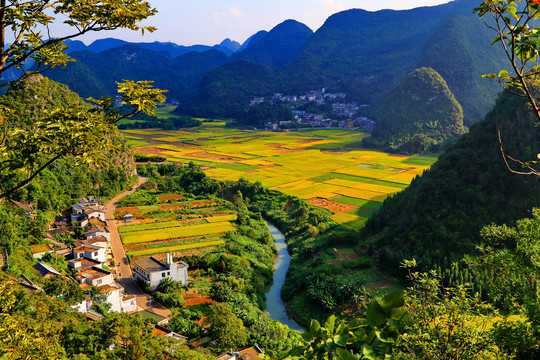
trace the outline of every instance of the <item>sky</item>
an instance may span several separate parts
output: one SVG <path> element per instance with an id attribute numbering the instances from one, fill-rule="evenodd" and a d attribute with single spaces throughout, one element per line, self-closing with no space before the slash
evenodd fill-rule
<path id="1" fill-rule="evenodd" d="M 219 43 L 226 38 L 242 43 L 250 36 L 261 30 L 270 30 L 275 26 L 288 19 L 293 19 L 303 23 L 315 31 L 321 26 L 328 17 L 335 13 L 352 8 L 359 8 L 371 11 L 383 9 L 409 9 L 424 6 L 432 6 L 449 2 L 451 0 L 218 0 L 148 0 L 158 10 L 158 14 L 150 18 L 145 24 L 156 26 L 159 30 L 151 34 L 146 33 L 143 37 L 139 32 L 120 30 L 120 31 L 95 33 L 78 39 L 88 44 L 99 38 L 112 37 L 137 42 L 169 41 L 181 45 L 192 45 L 196 44 L 211 45 Z"/>

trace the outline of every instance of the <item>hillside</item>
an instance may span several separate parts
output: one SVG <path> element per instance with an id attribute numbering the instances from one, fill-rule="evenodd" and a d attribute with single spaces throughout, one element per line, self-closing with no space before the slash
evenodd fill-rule
<path id="1" fill-rule="evenodd" d="M 64 69 L 54 69 L 47 74 L 54 80 L 67 84 L 82 97 L 100 97 L 104 95 L 115 96 L 116 82 L 123 79 L 136 80 L 154 80 L 156 87 L 169 90 L 168 99 L 182 99 L 191 95 L 197 83 L 205 73 L 227 61 L 227 56 L 222 52 L 215 50 L 209 50 L 201 53 L 193 51 L 173 59 L 166 51 L 159 52 L 142 48 L 136 45 L 129 44 L 98 53 L 94 53 L 88 50 L 74 52 L 70 54 L 77 62 L 71 63 Z"/>
<path id="2" fill-rule="evenodd" d="M 307 26 L 294 20 L 286 20 L 259 38 L 251 39 L 246 48 L 231 55 L 231 60 L 238 59 L 243 59 L 263 64 L 273 68 L 282 68 L 298 51 L 313 33 Z"/>
<path id="3" fill-rule="evenodd" d="M 540 202 L 540 185 L 534 177 L 511 174 L 506 168 L 499 149 L 497 131 L 507 135 L 505 146 L 507 152 L 517 159 L 531 160 L 540 150 L 540 145 L 536 140 L 540 134 L 527 104 L 523 99 L 504 93 L 497 101 L 496 105 L 483 121 L 472 126 L 469 133 L 463 136 L 442 154 L 437 162 L 421 177 L 414 179 L 409 188 L 386 200 L 381 208 L 366 224 L 366 234 L 373 239 L 372 249 L 378 256 L 382 268 L 397 269 L 401 260 L 415 258 L 420 261 L 422 269 L 429 269 L 438 266 L 445 268 L 464 254 L 473 252 L 480 239 L 479 231 L 485 225 L 493 223 L 511 225 L 516 219 L 526 216 L 529 210 Z"/>
<path id="4" fill-rule="evenodd" d="M 418 63 L 418 67 L 430 67 L 437 71 L 445 80 L 454 95 L 463 108 L 465 125 L 469 126 L 473 123 L 480 121 L 493 106 L 496 98 L 501 89 L 495 81 L 491 81 L 481 78 L 482 74 L 495 73 L 505 67 L 505 58 L 500 47 L 489 45 L 492 37 L 491 30 L 487 28 L 482 20 L 475 16 L 456 16 L 449 19 L 436 29 L 426 42 L 422 51 L 422 57 Z"/>
<path id="5" fill-rule="evenodd" d="M 384 102 L 383 109 L 380 119 L 372 134 L 373 139 L 368 139 L 378 141 L 381 146 L 404 153 L 419 153 L 441 149 L 447 144 L 455 141 L 457 137 L 465 133 L 466 129 L 463 125 L 463 114 L 462 109 L 442 77 L 434 70 L 430 68 L 421 68 L 415 70 L 404 80 L 389 93 Z"/>

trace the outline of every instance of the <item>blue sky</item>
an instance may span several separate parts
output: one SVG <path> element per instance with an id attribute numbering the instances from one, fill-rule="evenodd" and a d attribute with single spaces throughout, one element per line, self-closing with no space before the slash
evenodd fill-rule
<path id="1" fill-rule="evenodd" d="M 120 38 L 130 41 L 142 41 L 146 42 L 159 41 L 169 41 L 184 45 L 202 44 L 213 45 L 227 38 L 237 41 L 241 43 L 253 34 L 260 30 L 269 30 L 283 21 L 289 19 L 294 19 L 307 25 L 314 31 L 318 29 L 329 16 L 337 12 L 353 8 L 360 8 L 371 11 L 383 9 L 408 9 L 423 6 L 431 6 L 449 2 L 448 0 L 309 0 L 177 0 L 148 0 L 152 5 L 158 9 L 159 13 L 146 22 L 160 29 L 152 34 L 146 34 L 141 37 L 139 33 L 123 31 L 108 32 L 92 34 L 79 39 L 88 44 L 97 38 L 110 37 Z"/>

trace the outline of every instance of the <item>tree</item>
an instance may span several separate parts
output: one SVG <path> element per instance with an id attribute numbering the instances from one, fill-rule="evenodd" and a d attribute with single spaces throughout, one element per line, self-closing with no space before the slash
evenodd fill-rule
<path id="1" fill-rule="evenodd" d="M 242 320 L 233 313 L 231 307 L 226 303 L 214 303 L 209 307 L 206 322 L 210 324 L 210 335 L 216 342 L 217 346 L 221 351 L 229 348 L 236 348 L 246 344 L 248 334 Z"/>
<path id="2" fill-rule="evenodd" d="M 497 74 L 488 74 L 483 77 L 496 79 L 504 90 L 527 99 L 536 118 L 540 121 L 540 97 L 534 87 L 538 85 L 538 76 L 540 72 L 539 60 L 540 46 L 540 26 L 535 26 L 534 21 L 540 18 L 540 0 L 482 0 L 481 4 L 473 10 L 480 17 L 490 14 L 494 21 L 494 25 L 486 25 L 495 32 L 497 36 L 493 39 L 492 44 L 500 43 L 511 67 L 510 71 L 502 70 Z M 507 167 L 512 173 L 528 175 L 540 175 L 540 170 L 534 167 L 539 161 L 522 161 L 507 154 L 504 149 L 504 142 L 508 134 L 499 133 L 500 151 Z M 513 168 L 510 164 L 518 165 L 520 169 Z"/>
<path id="3" fill-rule="evenodd" d="M 106 149 L 115 149 L 115 143 L 106 135 L 112 132 L 114 123 L 123 118 L 142 112 L 152 115 L 155 104 L 165 101 L 164 90 L 153 89 L 149 81 L 125 81 L 117 85 L 123 101 L 131 110 L 124 115 L 113 109 L 113 98 L 89 99 L 94 107 L 58 108 L 44 113 L 43 118 L 28 126 L 9 121 L 13 110 L 5 105 L 0 105 L 0 152 L 2 156 L 0 163 L 0 199 L 25 186 L 41 172 L 57 160 L 64 157 L 72 157 L 80 164 L 94 164 L 98 166 L 105 164 L 103 153 Z M 16 74 L 15 79 L 1 82 L 0 86 L 6 86 L 34 76 L 57 66 L 64 66 L 72 60 L 65 52 L 68 48 L 63 41 L 90 32 L 112 30 L 120 28 L 154 32 L 154 27 L 138 25 L 141 21 L 157 13 L 148 2 L 140 0 L 79 1 L 73 0 L 0 0 L 0 77 L 10 71 Z M 61 22 L 70 30 L 67 35 L 52 34 L 51 24 Z"/>

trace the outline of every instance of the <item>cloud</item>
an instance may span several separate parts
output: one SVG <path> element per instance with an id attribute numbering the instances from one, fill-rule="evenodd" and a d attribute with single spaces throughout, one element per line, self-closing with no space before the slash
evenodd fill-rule
<path id="1" fill-rule="evenodd" d="M 226 22 L 230 21 L 234 21 L 234 22 L 242 20 L 246 15 L 235 5 L 226 8 L 221 6 L 219 9 L 212 12 L 212 17 L 215 24 L 220 25 Z"/>

